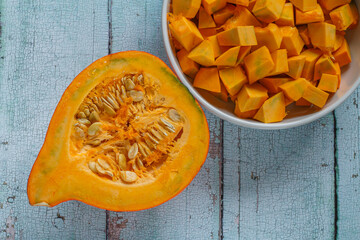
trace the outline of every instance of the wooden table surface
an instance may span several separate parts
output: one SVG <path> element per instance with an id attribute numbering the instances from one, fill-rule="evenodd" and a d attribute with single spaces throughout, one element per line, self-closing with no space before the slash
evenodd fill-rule
<path id="1" fill-rule="evenodd" d="M 359 89 L 341 106 L 333 113 L 311 124 L 290 130 L 274 131 L 260 131 L 242 128 L 223 121 L 206 111 L 211 133 L 211 144 L 209 154 L 205 164 L 190 186 L 177 197 L 158 207 L 140 212 L 119 213 L 102 210 L 75 201 L 63 203 L 53 208 L 32 207 L 28 204 L 26 185 L 31 168 L 42 145 L 51 116 L 64 90 L 78 73 L 95 60 L 109 53 L 126 50 L 143 50 L 158 56 L 168 63 L 161 36 L 161 16 L 162 0 L 60 0 L 0 0 L 0 18 L 1 24 L 0 49 L 0 239 L 226 239 L 360 239 L 360 199 L 359 122 L 360 116 L 358 107 Z"/>

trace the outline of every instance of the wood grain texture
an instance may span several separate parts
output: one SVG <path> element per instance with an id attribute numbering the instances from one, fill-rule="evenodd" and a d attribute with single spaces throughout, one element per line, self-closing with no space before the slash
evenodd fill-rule
<path id="1" fill-rule="evenodd" d="M 0 102 L 0 217 L 1 222 L 0 239 L 105 239 L 105 211 L 94 208 L 78 202 L 67 202 L 51 209 L 44 207 L 31 207 L 28 203 L 26 191 L 27 180 L 32 166 L 42 145 L 51 116 L 63 92 L 68 85 L 79 72 L 97 58 L 107 54 L 108 25 L 107 12 L 107 2 L 86 0 L 76 1 L 69 0 L 25 1 L 1 1 L 1 25 L 2 23 L 0 70 L 1 87 Z"/>
<path id="2" fill-rule="evenodd" d="M 109 212 L 108 217 L 107 235 L 109 239 L 218 239 L 219 229 L 219 162 L 221 162 L 221 120 L 206 112 L 211 132 L 211 147 L 209 155 L 202 169 L 190 185 L 183 192 L 173 199 L 166 203 L 155 208 L 138 212 L 121 213 Z M 162 1 L 158 0 L 128 0 L 124 1 L 113 1 L 111 5 L 112 33 L 111 52 L 127 50 L 135 50 L 146 51 L 159 57 L 167 63 L 168 63 L 163 44 L 161 29 L 161 15 Z"/>
<path id="3" fill-rule="evenodd" d="M 337 212 L 338 210 L 337 235 L 338 239 L 342 240 L 353 239 L 360 239 L 360 219 L 359 215 L 360 211 L 360 165 L 359 138 L 360 140 L 359 123 L 360 115 L 358 103 L 359 97 L 359 88 L 348 100 L 335 111 L 337 136 L 336 140 L 337 172 L 337 197 L 338 203 Z"/>
<path id="4" fill-rule="evenodd" d="M 334 150 L 333 117 L 330 115 L 309 125 L 289 130 L 275 131 L 260 131 L 240 128 L 225 122 L 224 129 L 224 200 L 223 229 L 224 239 L 332 239 L 334 232 L 334 176 L 333 172 Z"/>

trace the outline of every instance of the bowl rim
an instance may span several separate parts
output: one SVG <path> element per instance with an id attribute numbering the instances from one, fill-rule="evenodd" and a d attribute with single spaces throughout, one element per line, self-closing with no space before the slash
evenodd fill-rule
<path id="1" fill-rule="evenodd" d="M 168 58 L 173 69 L 180 80 L 187 88 L 194 97 L 208 110 L 215 115 L 222 119 L 239 126 L 244 127 L 255 129 L 268 130 L 276 130 L 293 128 L 308 124 L 325 116 L 332 112 L 348 98 L 357 89 L 360 84 L 360 77 L 359 75 L 352 87 L 341 97 L 328 107 L 315 112 L 308 115 L 302 115 L 306 117 L 287 123 L 280 122 L 276 123 L 266 123 L 251 121 L 233 116 L 220 110 L 207 101 L 187 80 L 172 50 L 169 37 L 168 21 L 167 20 L 168 6 L 171 0 L 163 0 L 162 15 L 162 31 L 165 48 Z M 299 118 L 295 117 L 294 119 Z"/>

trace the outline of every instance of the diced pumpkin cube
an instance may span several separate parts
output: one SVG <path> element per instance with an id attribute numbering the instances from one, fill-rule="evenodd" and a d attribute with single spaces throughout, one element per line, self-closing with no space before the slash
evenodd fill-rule
<path id="1" fill-rule="evenodd" d="M 300 36 L 298 31 L 296 27 L 285 26 L 280 28 L 283 36 L 283 39 L 281 44 L 281 48 L 283 49 L 287 49 L 288 51 L 288 56 L 290 57 L 294 56 L 298 56 L 301 52 L 304 46 L 304 42 Z"/>
<path id="2" fill-rule="evenodd" d="M 253 14 L 261 21 L 268 23 L 270 23 L 279 19 L 285 4 L 285 0 L 257 0 L 252 10 Z"/>
<path id="3" fill-rule="evenodd" d="M 358 25 L 359 19 L 359 12 L 357 7 L 355 3 L 353 2 L 351 2 L 350 5 L 352 12 L 353 18 L 353 22 L 351 26 L 348 28 L 353 29 Z"/>
<path id="4" fill-rule="evenodd" d="M 329 96 L 329 94 L 314 86 L 310 84 L 306 89 L 304 92 L 303 97 L 306 100 L 314 105 L 319 107 L 321 108 L 325 105 L 327 100 Z"/>
<path id="5" fill-rule="evenodd" d="M 230 67 L 235 66 L 237 61 L 239 52 L 240 50 L 240 46 L 236 47 L 231 48 L 218 57 L 215 62 L 215 65 L 219 67 Z"/>
<path id="6" fill-rule="evenodd" d="M 218 98 L 226 102 L 228 102 L 229 96 L 229 95 L 225 87 L 222 83 L 220 83 L 221 85 L 221 92 L 219 93 L 215 93 L 211 92 L 212 94 L 213 95 Z"/>
<path id="7" fill-rule="evenodd" d="M 271 54 L 275 66 L 268 76 L 273 76 L 278 75 L 283 73 L 287 73 L 289 70 L 287 58 L 287 50 L 285 49 L 281 49 L 277 50 L 272 53 Z"/>
<path id="8" fill-rule="evenodd" d="M 245 84 L 248 82 L 247 78 L 244 72 L 240 66 L 237 66 L 239 67 L 220 69 L 219 72 L 220 78 L 222 81 L 225 87 L 231 96 L 235 96 L 240 90 L 243 86 Z"/>
<path id="9" fill-rule="evenodd" d="M 273 69 L 275 65 L 273 61 L 270 53 L 267 47 L 264 46 L 245 57 L 244 62 L 245 68 L 249 79 L 249 83 L 252 84 L 258 80 L 263 78 L 267 76 Z"/>
<path id="10" fill-rule="evenodd" d="M 285 117 L 286 116 L 285 107 L 285 99 L 284 94 L 281 92 L 266 100 L 254 117 L 257 120 L 266 123 L 271 123 L 278 122 L 282 121 Z"/>
<path id="11" fill-rule="evenodd" d="M 201 29 L 208 28 L 212 28 L 216 27 L 214 20 L 211 15 L 210 15 L 205 11 L 203 7 L 200 7 L 199 13 L 199 17 L 198 28 Z"/>
<path id="12" fill-rule="evenodd" d="M 279 87 L 284 93 L 287 98 L 294 101 L 298 101 L 303 95 L 306 88 L 310 85 L 308 81 L 303 78 L 299 78 L 299 79 L 292 81 L 290 81 L 284 84 Z"/>
<path id="13" fill-rule="evenodd" d="M 226 0 L 202 0 L 202 4 L 207 13 L 210 15 L 218 11 L 226 6 Z"/>
<path id="14" fill-rule="evenodd" d="M 315 65 L 317 61 L 323 53 L 320 50 L 316 49 L 308 49 L 301 53 L 302 54 L 300 55 L 305 57 L 305 63 L 302 74 L 301 76 L 309 80 L 312 80 L 314 75 L 314 71 Z"/>
<path id="15" fill-rule="evenodd" d="M 335 45 L 336 33 L 336 29 L 335 25 L 323 22 L 318 22 L 320 23 L 312 23 L 308 24 L 309 35 L 313 46 L 318 48 L 326 52 L 331 52 Z"/>
<path id="16" fill-rule="evenodd" d="M 212 46 L 214 54 L 215 59 L 216 58 L 222 54 L 222 50 L 218 43 L 216 35 L 212 36 L 207 38 L 209 39 L 206 40 L 209 40 Z"/>
<path id="17" fill-rule="evenodd" d="M 235 107 L 234 114 L 240 118 L 245 119 L 253 118 L 257 112 L 258 111 L 257 109 L 244 112 L 241 112 L 238 102 L 236 100 L 236 105 Z"/>
<path id="18" fill-rule="evenodd" d="M 227 0 L 228 3 L 230 3 L 243 6 L 246 7 L 249 5 L 249 0 Z"/>
<path id="19" fill-rule="evenodd" d="M 300 36 L 304 42 L 307 47 L 310 48 L 311 46 L 311 40 L 309 35 L 309 31 L 308 30 L 307 25 L 302 25 L 304 26 L 299 26 L 298 29 Z"/>
<path id="20" fill-rule="evenodd" d="M 304 68 L 305 64 L 306 57 L 301 55 L 300 56 L 296 56 L 289 58 L 288 57 L 288 62 L 289 70 L 286 74 L 294 79 L 296 79 L 300 78 Z"/>
<path id="21" fill-rule="evenodd" d="M 338 88 L 340 88 L 341 80 L 341 70 L 340 66 L 338 62 L 335 62 L 336 72 L 337 77 L 338 75 Z"/>
<path id="22" fill-rule="evenodd" d="M 304 12 L 310 11 L 315 9 L 317 4 L 317 0 L 290 0 L 291 3 L 297 8 Z"/>
<path id="23" fill-rule="evenodd" d="M 245 112 L 257 109 L 259 109 L 268 98 L 267 90 L 261 85 L 257 83 L 251 85 L 247 84 L 244 85 L 237 97 L 237 101 L 241 112 Z"/>
<path id="24" fill-rule="evenodd" d="M 297 101 L 296 102 L 296 106 L 310 106 L 313 104 L 309 102 L 303 98 L 301 98 Z"/>
<path id="25" fill-rule="evenodd" d="M 337 63 L 338 62 L 340 66 L 341 67 L 342 67 L 349 64 L 352 61 L 351 56 L 350 49 L 346 39 L 344 39 L 342 46 L 336 51 L 333 54 L 334 57 Z"/>
<path id="26" fill-rule="evenodd" d="M 234 12 L 234 16 L 228 19 L 224 25 L 223 24 L 223 29 L 226 30 L 232 29 L 232 28 L 240 26 L 248 26 L 261 27 L 262 25 L 256 18 L 246 7 L 241 6 L 237 6 Z"/>
<path id="27" fill-rule="evenodd" d="M 252 10 L 256 2 L 256 0 L 249 0 L 249 6 L 247 7 L 249 11 L 253 11 Z"/>
<path id="28" fill-rule="evenodd" d="M 207 90 L 214 93 L 221 93 L 221 87 L 219 75 L 218 70 L 217 68 L 200 68 L 200 69 L 195 78 L 193 84 L 194 87 L 202 89 Z"/>
<path id="29" fill-rule="evenodd" d="M 324 73 L 325 74 L 322 74 L 320 81 L 318 85 L 318 88 L 324 91 L 329 92 L 335 93 L 337 91 L 339 82 L 338 77 L 337 75 L 333 75 Z"/>
<path id="30" fill-rule="evenodd" d="M 209 40 L 205 40 L 196 47 L 189 53 L 188 58 L 189 58 L 198 63 L 204 66 L 211 66 L 213 65 L 215 61 L 214 52 L 212 44 Z"/>
<path id="31" fill-rule="evenodd" d="M 217 34 L 218 41 L 219 45 L 224 46 L 250 46 L 257 45 L 257 42 L 255 34 L 254 27 L 252 26 L 241 26 L 228 30 L 227 30 Z"/>
<path id="32" fill-rule="evenodd" d="M 214 36 L 218 33 L 217 32 L 216 28 L 209 28 L 207 29 L 199 29 L 199 31 L 203 37 L 205 39 L 210 38 L 208 37 Z"/>
<path id="33" fill-rule="evenodd" d="M 255 50 L 263 46 L 265 46 L 270 50 L 268 51 L 272 52 L 280 48 L 282 40 L 282 34 L 280 29 L 276 24 L 270 23 L 267 27 L 263 28 L 259 27 L 255 27 L 255 33 L 258 45 L 254 46 L 253 45 L 253 50 Z"/>
<path id="34" fill-rule="evenodd" d="M 177 16 L 169 15 L 169 28 L 173 37 L 188 51 L 191 51 L 192 49 L 203 41 L 203 38 L 201 34 L 194 23 L 182 16 Z"/>
<path id="35" fill-rule="evenodd" d="M 258 81 L 267 89 L 269 93 L 274 94 L 275 94 L 281 91 L 280 86 L 292 80 L 291 78 L 264 78 Z"/>
<path id="36" fill-rule="evenodd" d="M 244 58 L 249 54 L 251 50 L 251 46 L 242 46 L 240 49 L 236 65 L 240 65 L 239 64 L 243 63 Z"/>
<path id="37" fill-rule="evenodd" d="M 330 12 L 330 14 L 329 14 L 333 23 L 338 31 L 344 31 L 346 30 L 353 24 L 354 20 L 351 8 L 349 4 L 347 4 L 337 8 Z"/>
<path id="38" fill-rule="evenodd" d="M 337 51 L 342 45 L 344 40 L 345 39 L 343 34 L 337 33 L 336 36 L 335 43 L 333 51 Z"/>
<path id="39" fill-rule="evenodd" d="M 306 24 L 311 23 L 317 22 L 321 22 L 325 20 L 323 11 L 320 5 L 318 3 L 316 7 L 316 8 L 312 10 L 304 12 L 298 9 L 296 9 L 296 25 Z"/>
<path id="40" fill-rule="evenodd" d="M 294 101 L 285 97 L 285 106 L 289 106 L 290 104 L 294 103 Z"/>
<path id="41" fill-rule="evenodd" d="M 180 50 L 185 48 L 177 41 L 177 40 L 173 38 L 172 40 L 173 46 L 171 46 L 175 48 L 175 50 Z"/>
<path id="42" fill-rule="evenodd" d="M 177 53 L 177 57 L 182 70 L 185 74 L 193 79 L 194 79 L 196 75 L 199 70 L 199 65 L 195 62 L 189 58 L 186 56 L 188 56 L 188 52 L 184 49 L 183 49 L 178 52 Z"/>
<path id="43" fill-rule="evenodd" d="M 176 15 L 181 15 L 187 18 L 194 18 L 199 10 L 201 4 L 201 0 L 185 0 L 187 1 L 181 0 L 173 0 L 172 3 L 173 13 Z"/>
<path id="44" fill-rule="evenodd" d="M 315 65 L 314 76 L 313 80 L 315 80 L 315 81 L 320 79 L 323 73 L 332 74 L 336 74 L 336 69 L 335 65 L 328 55 L 324 55 L 319 58 Z"/>
<path id="45" fill-rule="evenodd" d="M 275 21 L 275 24 L 279 26 L 295 26 L 294 19 L 294 11 L 293 4 L 291 3 L 285 3 L 285 4 L 279 19 Z"/>
<path id="46" fill-rule="evenodd" d="M 220 25 L 224 24 L 227 20 L 228 19 L 233 16 L 234 12 L 236 7 L 235 6 L 231 4 L 227 4 L 226 7 L 218 11 L 213 14 L 214 20 L 216 24 Z"/>
<path id="47" fill-rule="evenodd" d="M 343 5 L 347 4 L 351 2 L 351 0 L 318 0 L 318 1 L 321 5 L 322 7 L 328 11 L 330 11 L 335 8 L 340 6 Z"/>

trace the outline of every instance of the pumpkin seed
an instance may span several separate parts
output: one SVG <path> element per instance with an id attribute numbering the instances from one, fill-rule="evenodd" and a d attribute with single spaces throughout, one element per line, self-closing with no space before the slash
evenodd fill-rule
<path id="1" fill-rule="evenodd" d="M 124 86 L 121 86 L 121 96 L 124 101 L 127 97 L 126 90 Z"/>
<path id="2" fill-rule="evenodd" d="M 140 144 L 138 144 L 140 153 L 145 157 L 149 156 L 148 155 L 145 151 L 144 146 L 143 148 L 142 144 L 138 143 Z"/>
<path id="3" fill-rule="evenodd" d="M 156 144 L 160 144 L 159 143 L 151 134 L 147 133 L 146 132 L 146 136 L 148 136 L 148 138 Z"/>
<path id="4" fill-rule="evenodd" d="M 106 170 L 110 169 L 110 165 L 104 160 L 100 158 L 98 160 L 97 158 L 97 163 L 105 170 Z"/>
<path id="5" fill-rule="evenodd" d="M 124 182 L 131 183 L 135 182 L 138 178 L 138 175 L 137 177 L 136 173 L 129 171 L 121 171 L 120 173 L 120 177 Z"/>
<path id="6" fill-rule="evenodd" d="M 91 113 L 89 117 L 89 119 L 92 123 L 96 122 L 99 122 L 100 121 L 100 117 L 98 113 L 99 112 L 94 111 L 92 112 Z"/>
<path id="7" fill-rule="evenodd" d="M 96 122 L 92 124 L 88 129 L 88 135 L 91 136 L 95 136 L 100 130 L 102 124 L 100 122 Z"/>
<path id="8" fill-rule="evenodd" d="M 165 137 L 169 135 L 168 134 L 166 130 L 161 126 L 157 124 L 155 127 L 162 133 Z"/>
<path id="9" fill-rule="evenodd" d="M 96 171 L 101 174 L 105 175 L 106 173 L 104 169 L 97 163 L 95 163 Z"/>
<path id="10" fill-rule="evenodd" d="M 170 123 L 164 119 L 165 118 L 160 117 L 160 123 L 161 123 L 168 129 L 173 132 L 175 132 L 175 127 Z"/>
<path id="11" fill-rule="evenodd" d="M 151 127 L 150 131 L 157 139 L 161 141 L 163 138 L 159 132 L 152 128 Z"/>
<path id="12" fill-rule="evenodd" d="M 97 173 L 96 167 L 96 163 L 92 161 L 88 163 L 88 166 L 91 171 L 95 173 Z"/>
<path id="13" fill-rule="evenodd" d="M 144 167 L 143 162 L 138 158 L 136 162 L 138 167 L 141 169 Z"/>
<path id="14" fill-rule="evenodd" d="M 106 113 L 112 117 L 116 115 L 116 113 L 113 108 L 109 105 L 105 103 L 104 102 L 103 106 Z"/>
<path id="15" fill-rule="evenodd" d="M 129 94 L 133 101 L 136 102 L 142 101 L 144 97 L 144 93 L 141 91 L 132 90 L 128 92 L 130 93 Z"/>
<path id="16" fill-rule="evenodd" d="M 119 104 L 123 104 L 124 102 L 121 97 L 120 94 L 119 90 L 116 90 L 116 99 Z"/>
<path id="17" fill-rule="evenodd" d="M 81 138 L 84 138 L 85 136 L 85 132 L 83 131 L 84 130 L 79 127 L 76 127 L 75 130 L 77 136 Z"/>
<path id="18" fill-rule="evenodd" d="M 124 83 L 126 90 L 133 90 L 135 88 L 135 84 L 134 83 L 130 78 L 126 78 L 124 81 Z"/>
<path id="19" fill-rule="evenodd" d="M 76 117 L 81 119 L 82 118 L 86 118 L 86 116 L 84 112 L 80 112 L 76 115 L 78 116 Z"/>
<path id="20" fill-rule="evenodd" d="M 88 141 L 87 144 L 89 144 L 93 146 L 99 146 L 101 144 L 101 140 L 97 139 L 93 139 L 95 140 Z"/>
<path id="21" fill-rule="evenodd" d="M 132 164 L 132 168 L 134 171 L 138 171 L 139 169 L 134 161 Z"/>
<path id="22" fill-rule="evenodd" d="M 82 118 L 77 120 L 82 124 L 87 125 L 91 125 L 91 123 L 88 119 Z"/>
<path id="23" fill-rule="evenodd" d="M 108 103 L 110 103 L 111 106 L 116 110 L 118 110 L 120 107 L 117 102 L 115 98 L 112 98 L 114 97 L 110 94 L 108 95 L 106 99 L 107 99 Z"/>
<path id="24" fill-rule="evenodd" d="M 127 164 L 125 155 L 120 153 L 118 157 L 118 160 L 119 166 L 121 170 L 125 170 L 127 166 Z"/>
<path id="25" fill-rule="evenodd" d="M 87 118 L 88 116 L 89 118 L 90 112 L 90 110 L 89 109 L 85 109 L 84 112 Z"/>
<path id="26" fill-rule="evenodd" d="M 175 122 L 179 122 L 181 119 L 181 117 L 179 113 L 174 109 L 170 109 L 168 112 L 168 115 L 171 120 Z"/>
<path id="27" fill-rule="evenodd" d="M 138 144 L 136 143 L 134 143 L 130 148 L 128 152 L 128 158 L 130 159 L 134 159 L 138 153 Z"/>
<path id="28" fill-rule="evenodd" d="M 138 144 L 141 145 L 148 156 L 149 155 L 151 154 L 151 150 L 149 148 L 145 143 L 141 142 Z"/>
<path id="29" fill-rule="evenodd" d="M 140 82 L 138 83 L 143 83 L 144 78 L 142 74 L 140 74 L 137 78 L 137 80 Z"/>
<path id="30" fill-rule="evenodd" d="M 110 177 L 112 178 L 114 176 L 112 172 L 110 171 L 105 171 L 105 174 Z"/>

